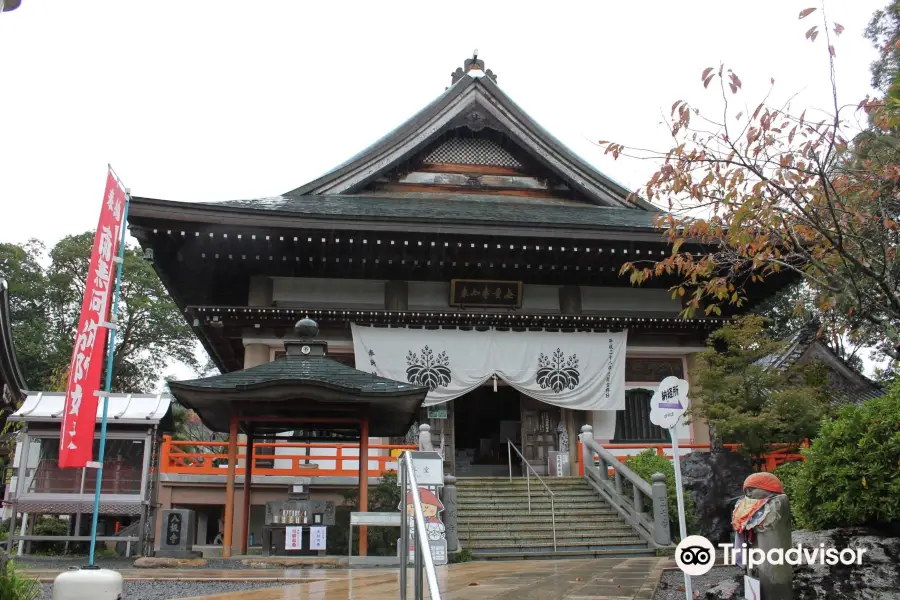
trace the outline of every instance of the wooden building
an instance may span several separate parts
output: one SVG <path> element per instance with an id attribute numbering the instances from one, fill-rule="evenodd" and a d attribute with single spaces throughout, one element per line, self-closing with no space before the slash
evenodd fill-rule
<path id="1" fill-rule="evenodd" d="M 9 288 L 6 280 L 0 279 L 0 432 L 5 431 L 7 417 L 16 410 L 25 397 L 27 385 L 17 360 L 12 335 L 12 321 L 10 312 L 9 293 Z M 5 465 L 15 445 L 15 432 L 0 433 L 0 465 Z M 0 518 L 7 519 L 9 511 L 6 507 L 8 496 L 7 478 L 3 477 L 0 481 Z"/>
<path id="2" fill-rule="evenodd" d="M 453 331 L 474 335 L 486 331 L 505 343 L 524 332 L 590 333 L 604 349 L 609 332 L 626 333 L 623 385 L 616 386 L 615 410 L 590 410 L 591 399 L 572 404 L 537 398 L 491 375 L 463 395 L 421 409 L 420 421 L 429 423 L 451 473 L 478 475 L 506 473 L 506 439 L 517 443 L 537 468 L 546 469 L 550 450 L 568 450 L 573 465 L 579 427 L 591 423 L 598 441 L 667 442 L 667 434 L 649 423 L 648 397 L 665 375 L 685 376 L 692 354 L 703 350 L 706 335 L 723 322 L 717 318 L 679 319 L 682 306 L 667 289 L 673 282 L 659 279 L 636 289 L 619 273 L 623 261 L 662 258 L 671 248 L 653 222 L 659 211 L 592 167 L 549 134 L 498 87 L 496 76 L 475 56 L 453 74 L 450 86 L 429 105 L 366 149 L 319 178 L 277 197 L 205 203 L 134 197 L 128 225 L 215 364 L 225 373 L 257 366 L 280 356 L 297 320 L 307 316 L 318 322 L 330 357 L 384 376 L 372 356 L 362 364 L 352 328 L 373 327 L 396 336 Z M 751 289 L 745 310 L 785 283 L 775 276 Z M 709 433 L 699 424 L 678 432 L 683 442 L 707 443 Z M 387 359 L 402 363 L 408 352 L 399 350 Z M 372 440 L 373 444 L 403 441 Z"/>

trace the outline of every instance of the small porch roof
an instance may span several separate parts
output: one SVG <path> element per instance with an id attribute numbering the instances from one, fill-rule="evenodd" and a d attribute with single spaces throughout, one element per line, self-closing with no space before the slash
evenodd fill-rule
<path id="1" fill-rule="evenodd" d="M 172 397 L 167 394 L 138 394 L 114 393 L 109 396 L 107 416 L 109 426 L 114 427 L 118 425 L 152 425 L 159 425 L 162 430 L 171 432 L 174 428 L 172 413 Z M 44 423 L 59 424 L 65 407 L 65 392 L 28 392 L 26 399 L 20 408 L 7 419 L 13 422 Z M 102 420 L 102 400 L 98 402 L 96 420 L 98 424 Z"/>
<path id="2" fill-rule="evenodd" d="M 351 424 L 367 419 L 369 423 L 369 435 L 375 437 L 404 436 L 414 421 L 428 389 L 376 376 L 325 357 L 325 342 L 314 341 L 287 344 L 287 355 L 259 366 L 205 378 L 169 383 L 170 390 L 178 402 L 196 412 L 203 423 L 212 431 L 228 433 L 232 413 L 242 422 L 255 422 L 256 433 L 289 431 L 298 428 L 298 423 L 327 423 L 321 429 L 359 436 L 359 428 Z"/>

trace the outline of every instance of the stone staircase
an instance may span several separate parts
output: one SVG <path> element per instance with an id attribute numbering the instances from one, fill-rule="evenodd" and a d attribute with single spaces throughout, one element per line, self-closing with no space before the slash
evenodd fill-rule
<path id="1" fill-rule="evenodd" d="M 654 551 L 633 529 L 584 479 L 576 477 L 544 478 L 555 494 L 557 549 L 554 553 L 550 497 L 537 478 L 531 478 L 531 514 L 528 510 L 527 483 L 525 478 L 468 478 L 457 478 L 457 504 L 458 534 L 461 547 L 469 550 L 476 559 L 512 559 L 583 558 L 600 556 L 655 555 Z"/>

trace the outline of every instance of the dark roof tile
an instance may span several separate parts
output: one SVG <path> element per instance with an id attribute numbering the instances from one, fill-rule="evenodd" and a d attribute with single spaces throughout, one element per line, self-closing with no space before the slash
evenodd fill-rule
<path id="1" fill-rule="evenodd" d="M 495 197 L 474 194 L 437 197 L 432 194 L 427 198 L 416 195 L 392 196 L 281 196 L 249 200 L 236 200 L 204 204 L 203 206 L 215 206 L 258 211 L 266 211 L 316 217 L 343 217 L 368 220 L 404 220 L 426 222 L 462 223 L 481 224 L 487 222 L 499 222 L 507 224 L 533 225 L 538 224 L 549 227 L 574 227 L 590 229 L 627 229 L 658 230 L 654 222 L 657 213 L 636 209 L 605 207 L 589 205 L 563 205 L 526 198 Z"/>
<path id="2" fill-rule="evenodd" d="M 172 382 L 173 387 L 213 390 L 240 390 L 270 384 L 293 382 L 319 384 L 340 388 L 345 391 L 369 395 L 389 395 L 414 393 L 422 389 L 414 385 L 380 377 L 354 368 L 334 360 L 324 357 L 286 356 L 273 361 L 251 368 L 194 380 Z"/>

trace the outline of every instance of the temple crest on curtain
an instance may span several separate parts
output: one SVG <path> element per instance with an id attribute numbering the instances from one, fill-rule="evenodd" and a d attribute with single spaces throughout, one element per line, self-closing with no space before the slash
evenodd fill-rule
<path id="1" fill-rule="evenodd" d="M 437 329 L 381 328 L 351 325 L 357 365 L 369 364 L 373 373 L 386 378 L 412 383 L 427 388 L 426 406 L 447 402 L 476 388 L 495 375 L 522 393 L 556 406 L 580 410 L 623 410 L 624 404 L 625 361 L 627 332 L 578 332 L 516 331 Z"/>

